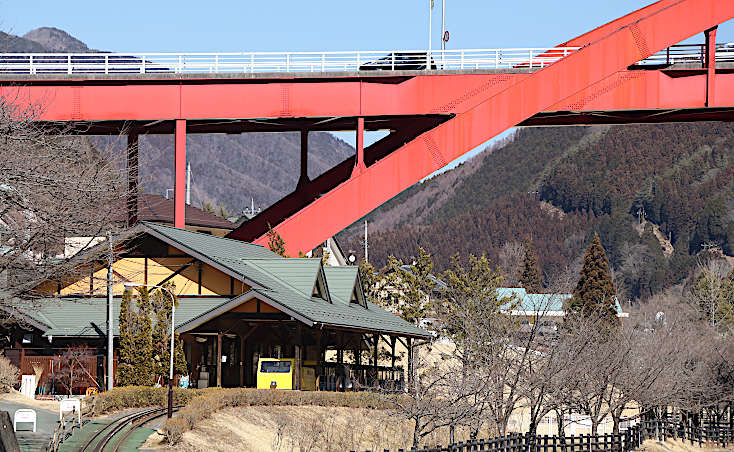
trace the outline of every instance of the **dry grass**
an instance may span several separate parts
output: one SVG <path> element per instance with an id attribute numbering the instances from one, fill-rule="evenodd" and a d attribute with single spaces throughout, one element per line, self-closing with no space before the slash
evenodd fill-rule
<path id="1" fill-rule="evenodd" d="M 166 451 L 216 452 L 243 451 L 272 451 L 276 452 L 295 451 L 303 452 L 322 451 L 377 450 L 407 448 L 412 442 L 412 423 L 395 418 L 388 410 L 361 408 L 309 406 L 250 406 L 225 408 L 215 413 L 209 418 L 201 421 L 190 431 L 184 433 L 180 442 L 174 446 L 161 448 Z M 426 439 L 427 444 L 447 444 L 447 431 L 441 431 Z"/>
<path id="2" fill-rule="evenodd" d="M 689 442 L 678 440 L 669 439 L 665 441 L 649 440 L 644 441 L 641 448 L 637 450 L 641 452 L 697 452 L 723 450 L 714 444 L 704 444 L 702 448 L 697 445 L 691 445 Z"/>

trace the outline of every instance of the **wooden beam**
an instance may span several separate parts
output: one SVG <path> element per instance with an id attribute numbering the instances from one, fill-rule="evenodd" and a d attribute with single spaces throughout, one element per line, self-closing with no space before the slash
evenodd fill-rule
<path id="1" fill-rule="evenodd" d="M 222 377 L 221 379 L 222 367 L 221 363 L 222 355 L 222 339 L 223 335 L 220 331 L 217 334 L 217 363 L 216 370 L 217 374 L 216 377 L 217 387 L 222 387 Z"/>
<path id="2" fill-rule="evenodd" d="M 162 280 L 156 284 L 156 286 L 160 286 L 164 284 L 172 279 L 194 263 L 196 262 L 196 259 L 192 259 L 192 260 L 184 264 L 177 270 L 167 277 Z M 157 289 L 157 287 L 151 288 L 151 292 Z"/>

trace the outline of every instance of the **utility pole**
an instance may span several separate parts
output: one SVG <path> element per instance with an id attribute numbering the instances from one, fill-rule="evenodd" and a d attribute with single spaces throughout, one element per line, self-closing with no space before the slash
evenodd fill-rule
<path id="1" fill-rule="evenodd" d="M 113 264 L 114 258 L 112 242 L 112 236 L 110 231 L 108 231 L 107 236 L 109 251 L 108 262 L 107 285 L 107 390 L 112 390 L 114 386 L 114 367 L 113 348 L 114 344 L 113 327 Z"/>
<path id="2" fill-rule="evenodd" d="M 187 164 L 186 181 L 186 201 L 185 201 L 187 205 L 191 204 L 190 194 L 191 196 L 191 167 L 190 163 Z"/>
<path id="3" fill-rule="evenodd" d="M 445 49 L 445 40 L 444 38 L 446 29 L 445 26 L 445 0 L 442 0 L 442 20 L 441 41 L 441 47 L 442 53 Z"/>
<path id="4" fill-rule="evenodd" d="M 429 22 L 428 45 L 428 51 L 426 57 L 426 70 L 430 70 L 431 66 L 430 61 L 431 61 L 432 39 L 431 41 L 432 35 L 432 11 L 434 4 L 434 0 L 429 0 Z"/>

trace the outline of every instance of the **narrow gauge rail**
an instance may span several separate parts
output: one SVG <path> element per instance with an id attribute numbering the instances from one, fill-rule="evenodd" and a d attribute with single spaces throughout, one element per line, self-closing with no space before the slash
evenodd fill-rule
<path id="1" fill-rule="evenodd" d="M 119 448 L 137 428 L 152 420 L 167 415 L 167 408 L 152 408 L 132 413 L 112 422 L 95 433 L 80 449 L 81 452 L 102 452 L 106 450 L 110 450 L 110 445 L 113 452 L 117 452 Z M 117 438 L 114 438 L 124 430 L 130 425 L 129 429 Z M 178 410 L 180 407 L 174 407 L 174 411 Z"/>

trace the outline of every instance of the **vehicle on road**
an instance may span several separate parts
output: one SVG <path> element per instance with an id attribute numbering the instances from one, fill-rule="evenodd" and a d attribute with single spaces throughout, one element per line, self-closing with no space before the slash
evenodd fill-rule
<path id="1" fill-rule="evenodd" d="M 393 52 L 384 57 L 378 59 L 374 61 L 368 62 L 359 66 L 359 71 L 386 70 L 425 70 L 427 66 L 428 56 L 427 52 Z M 437 67 L 432 57 L 430 58 L 431 69 L 436 71 Z"/>

